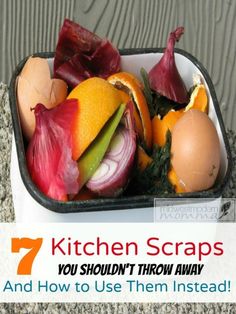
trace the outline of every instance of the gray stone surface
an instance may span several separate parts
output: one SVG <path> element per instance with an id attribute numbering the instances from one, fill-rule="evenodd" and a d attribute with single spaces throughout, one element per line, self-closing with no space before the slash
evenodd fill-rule
<path id="1" fill-rule="evenodd" d="M 0 83 L 0 181 L 0 222 L 14 222 L 14 212 L 12 198 L 11 194 L 10 175 L 10 160 L 11 148 L 12 128 L 11 117 L 9 105 L 7 87 L 2 83 Z"/>
<path id="2" fill-rule="evenodd" d="M 137 304 L 125 303 L 124 304 L 118 303 L 103 303 L 79 304 L 74 303 L 68 304 L 64 303 L 50 304 L 45 303 L 33 304 L 27 304 L 23 303 L 21 304 L 6 304 L 0 305 L 0 310 L 1 314 L 17 313 L 18 314 L 67 314 L 65 313 L 74 314 L 74 313 L 81 314 L 95 314 L 99 313 L 104 314 L 152 314 L 156 313 L 167 314 L 194 314 L 198 313 L 215 314 L 225 313 L 226 314 L 236 314 L 235 304 L 210 304 L 161 304 L 162 303 L 153 304 L 145 303 L 147 304 L 135 303 Z"/>

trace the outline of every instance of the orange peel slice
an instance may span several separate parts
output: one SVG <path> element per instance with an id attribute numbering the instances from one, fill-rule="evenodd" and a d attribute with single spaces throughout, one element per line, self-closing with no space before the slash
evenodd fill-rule
<path id="1" fill-rule="evenodd" d="M 144 149 L 140 146 L 138 144 L 137 154 L 137 158 L 138 168 L 142 171 L 144 171 L 148 165 L 152 163 L 153 159 L 149 156 L 147 154 Z"/>
<path id="2" fill-rule="evenodd" d="M 152 130 L 150 114 L 146 100 L 142 90 L 142 85 L 140 81 L 136 77 L 130 73 L 126 72 L 119 72 L 108 77 L 108 82 L 109 82 L 119 89 L 124 89 L 126 93 L 130 95 L 135 104 L 138 113 L 141 120 L 143 130 L 142 133 L 142 138 L 149 149 L 152 145 Z"/>
<path id="3" fill-rule="evenodd" d="M 143 129 L 141 120 L 136 108 L 135 104 L 133 107 L 133 112 L 135 124 L 135 128 L 140 138 L 142 138 L 143 134 Z M 122 102 L 127 104 L 129 101 L 133 101 L 132 100 L 131 96 L 122 90 L 118 90 L 119 93 L 121 97 L 122 101 Z"/>
<path id="4" fill-rule="evenodd" d="M 164 146 L 164 145 L 166 141 L 166 133 L 169 129 L 172 133 L 172 130 L 178 119 L 182 117 L 183 113 L 183 109 L 178 111 L 170 111 L 166 114 L 162 120 L 156 114 L 152 120 L 152 121 L 153 143 L 158 145 L 159 146 Z"/>
<path id="5" fill-rule="evenodd" d="M 153 144 L 155 144 L 162 147 L 163 146 L 164 146 L 166 139 L 166 133 L 168 130 L 167 125 L 160 119 L 158 115 L 157 115 L 153 117 L 152 122 L 153 141 Z"/>
<path id="6" fill-rule="evenodd" d="M 79 191 L 79 192 L 74 198 L 73 200 L 89 200 L 97 198 L 97 195 L 91 191 L 84 187 Z"/>
<path id="7" fill-rule="evenodd" d="M 105 124 L 118 108 L 122 101 L 121 97 L 116 88 L 107 81 L 101 78 L 94 77 L 86 80 L 73 89 L 67 98 L 73 98 L 78 99 L 78 112 L 73 126 L 72 137 L 73 146 L 72 155 L 74 160 L 78 160 L 79 158 L 96 137 Z"/>
<path id="8" fill-rule="evenodd" d="M 190 101 L 189 103 L 184 110 L 185 112 L 191 109 L 196 109 L 206 113 L 208 113 L 208 98 L 206 90 L 204 85 L 202 84 L 198 84 L 194 89 L 190 97 Z"/>
<path id="9" fill-rule="evenodd" d="M 186 192 L 184 188 L 181 184 L 174 169 L 173 170 L 173 166 L 170 171 L 168 173 L 168 177 L 169 181 L 175 188 L 175 192 L 178 193 L 184 193 Z"/>

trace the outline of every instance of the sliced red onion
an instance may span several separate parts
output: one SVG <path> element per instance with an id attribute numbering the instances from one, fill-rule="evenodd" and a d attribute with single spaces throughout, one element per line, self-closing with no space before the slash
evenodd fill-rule
<path id="1" fill-rule="evenodd" d="M 102 162 L 94 174 L 87 183 L 87 187 L 92 191 L 102 196 L 111 197 L 115 197 L 121 194 L 126 186 L 133 166 L 136 148 L 136 140 L 134 131 L 127 128 L 123 126 L 119 126 L 111 142 L 108 150 Z"/>
<path id="2" fill-rule="evenodd" d="M 122 193 L 128 182 L 130 174 L 134 161 L 135 154 L 136 148 L 136 134 L 134 128 L 133 106 L 132 102 L 128 102 L 122 119 L 120 125 L 116 131 L 109 146 L 108 150 L 102 162 L 94 174 L 87 183 L 87 187 L 92 191 L 102 196 L 110 197 L 114 197 L 119 195 Z"/>

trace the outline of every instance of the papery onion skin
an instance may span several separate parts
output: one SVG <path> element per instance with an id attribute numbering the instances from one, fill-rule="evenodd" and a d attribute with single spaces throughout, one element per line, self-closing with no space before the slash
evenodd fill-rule
<path id="1" fill-rule="evenodd" d="M 65 80 L 69 86 L 73 88 L 79 84 L 82 81 L 90 77 L 98 76 L 105 79 L 110 75 L 119 71 L 120 69 L 120 55 L 118 50 L 113 46 L 109 40 L 100 38 L 100 37 L 79 25 L 66 18 L 60 32 L 55 54 L 54 65 L 54 76 Z"/>
<path id="2" fill-rule="evenodd" d="M 66 62 L 56 69 L 55 73 L 56 77 L 59 77 L 65 81 L 67 81 L 68 85 L 72 87 L 72 88 L 76 87 L 79 83 L 93 76 L 90 70 L 84 65 L 80 55 L 76 55 L 72 57 Z"/>
<path id="3" fill-rule="evenodd" d="M 78 109 L 78 103 L 76 99 L 71 99 L 65 101 L 53 109 L 49 110 L 42 104 L 37 104 L 34 110 L 36 121 L 36 128 L 27 150 L 26 157 L 28 169 L 32 180 L 40 190 L 42 192 L 49 197 L 56 200 L 63 201 L 67 201 L 67 194 L 75 194 L 78 192 L 79 186 L 78 182 L 79 172 L 77 164 L 72 158 L 71 126 L 73 122 L 73 119 Z"/>
<path id="4" fill-rule="evenodd" d="M 185 85 L 180 75 L 176 66 L 174 52 L 174 46 L 184 32 L 184 28 L 179 26 L 176 30 L 170 33 L 167 44 L 164 54 L 161 59 L 150 71 L 148 75 L 151 89 L 152 89 L 161 95 L 180 104 L 188 103 L 189 99 L 188 93 Z"/>
<path id="5" fill-rule="evenodd" d="M 62 27 L 60 31 L 55 53 L 54 64 L 54 71 L 56 71 L 61 65 L 74 56 L 79 52 L 86 55 L 90 55 L 94 52 L 96 48 L 100 43 L 101 39 L 95 34 L 84 28 L 78 24 L 68 19 L 65 19 Z"/>
<path id="6" fill-rule="evenodd" d="M 125 126 L 120 125 L 116 131 L 113 138 L 111 142 L 108 150 L 102 162 L 95 173 L 86 184 L 87 188 L 101 196 L 108 197 L 117 197 L 122 193 L 126 186 L 128 182 L 134 161 L 136 149 L 136 135 L 133 127 L 134 123 L 131 113 L 132 108 L 130 103 L 124 114 L 124 118 Z"/>

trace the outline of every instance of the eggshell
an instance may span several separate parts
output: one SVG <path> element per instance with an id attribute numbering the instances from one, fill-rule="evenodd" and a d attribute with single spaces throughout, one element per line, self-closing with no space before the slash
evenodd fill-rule
<path id="1" fill-rule="evenodd" d="M 178 121 L 174 127 L 172 133 L 172 145 L 171 149 L 172 155 L 172 165 L 178 177 L 180 185 L 182 185 L 186 192 L 194 192 L 208 189 L 214 185 L 220 166 L 220 143 L 216 129 L 213 123 L 206 113 L 200 112 L 202 111 L 192 109 L 185 113 Z"/>
<path id="2" fill-rule="evenodd" d="M 31 109 L 35 107 L 37 103 L 41 103 L 48 108 L 54 107 L 65 100 L 67 96 L 67 85 L 64 81 L 57 79 L 51 79 L 49 66 L 47 60 L 42 58 L 36 57 L 30 57 L 25 64 L 18 78 L 17 83 L 17 98 L 20 117 L 23 133 L 28 140 L 32 137 L 35 127 L 35 118 L 34 113 Z"/>

